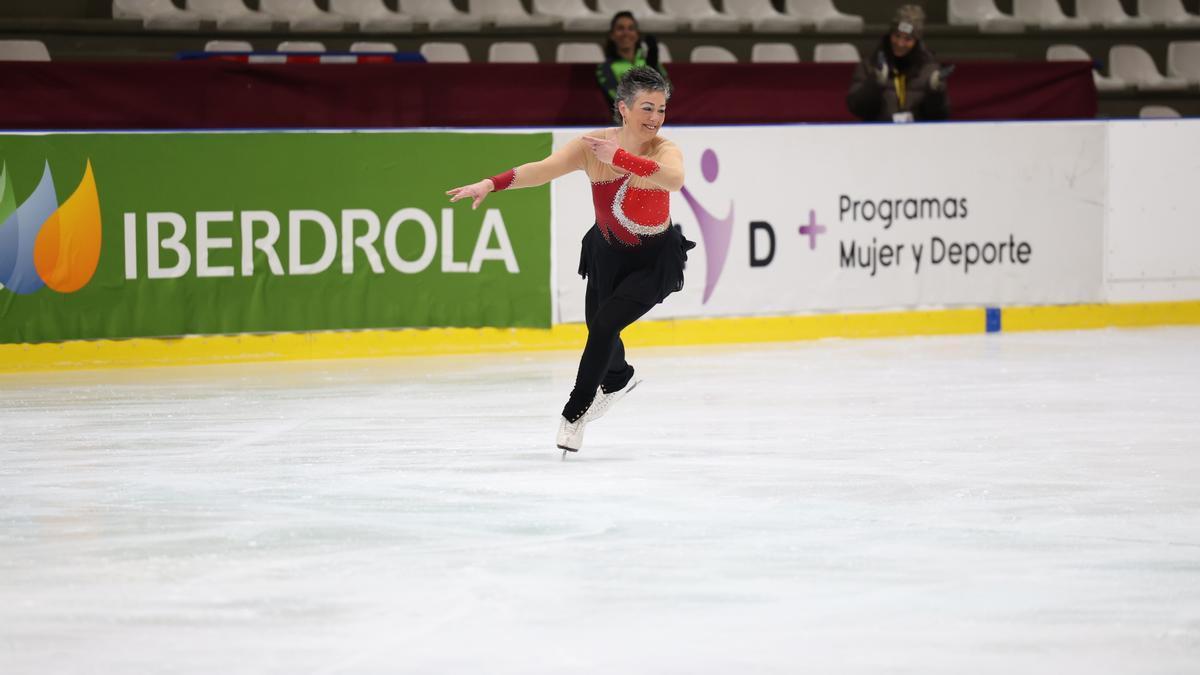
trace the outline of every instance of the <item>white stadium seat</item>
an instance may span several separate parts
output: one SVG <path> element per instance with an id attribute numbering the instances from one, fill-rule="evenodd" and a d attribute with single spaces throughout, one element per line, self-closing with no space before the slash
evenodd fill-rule
<path id="1" fill-rule="evenodd" d="M 351 53 L 372 54 L 393 54 L 398 52 L 398 48 L 395 44 L 388 42 L 360 41 L 352 43 L 349 50 Z"/>
<path id="2" fill-rule="evenodd" d="M 742 21 L 725 13 L 717 11 L 709 0 L 660 0 L 663 11 L 670 16 L 686 19 L 691 30 L 697 32 L 735 32 L 742 26 Z"/>
<path id="3" fill-rule="evenodd" d="M 457 9 L 447 0 L 399 0 L 399 8 L 401 12 L 420 22 L 426 23 L 431 31 L 478 31 L 482 26 L 482 21 Z"/>
<path id="4" fill-rule="evenodd" d="M 520 0 L 472 0 L 468 7 L 468 15 L 488 25 L 500 28 L 540 28 L 561 27 L 561 21 L 557 18 L 540 14 L 531 14 L 525 9 Z"/>
<path id="5" fill-rule="evenodd" d="M 687 20 L 680 17 L 671 16 L 653 9 L 646 0 L 596 0 L 596 5 L 599 12 L 607 17 L 610 22 L 613 15 L 620 11 L 628 11 L 632 12 L 642 33 L 671 32 L 678 30 Z"/>
<path id="6" fill-rule="evenodd" d="M 283 53 L 322 53 L 326 51 L 326 47 L 323 43 L 316 41 L 282 41 L 278 46 L 276 51 Z"/>
<path id="7" fill-rule="evenodd" d="M 1143 119 L 1171 119 L 1180 118 L 1181 114 L 1172 107 L 1161 105 L 1148 105 L 1141 108 L 1139 112 L 1139 117 Z"/>
<path id="8" fill-rule="evenodd" d="M 1169 43 L 1167 57 L 1167 76 L 1185 79 L 1191 84 L 1200 84 L 1200 41 L 1179 41 Z"/>
<path id="9" fill-rule="evenodd" d="M 862 32 L 864 25 L 864 20 L 862 16 L 842 13 L 834 5 L 832 0 L 787 0 L 785 6 L 788 14 L 799 18 L 809 23 L 815 24 L 818 31 L 827 32 Z"/>
<path id="10" fill-rule="evenodd" d="M 529 42 L 502 42 L 493 42 L 489 47 L 488 54 L 488 61 L 492 63 L 539 63 L 539 58 L 535 46 Z"/>
<path id="11" fill-rule="evenodd" d="M 1014 0 L 1014 17 L 1022 21 L 1028 26 L 1044 29 L 1086 29 L 1090 25 L 1087 20 L 1076 17 L 1068 17 L 1064 12 L 1058 0 Z"/>
<path id="12" fill-rule="evenodd" d="M 737 63 L 737 58 L 733 53 L 724 47 L 709 45 L 701 45 L 693 48 L 690 60 L 694 63 Z"/>
<path id="13" fill-rule="evenodd" d="M 562 22 L 563 30 L 574 31 L 604 33 L 608 31 L 611 17 L 607 17 L 590 9 L 585 5 L 583 0 L 533 0 L 533 8 L 535 12 L 555 18 Z"/>
<path id="14" fill-rule="evenodd" d="M 752 46 L 751 61 L 757 63 L 798 63 L 800 59 L 797 49 L 791 43 L 757 43 Z"/>
<path id="15" fill-rule="evenodd" d="M 1109 65 L 1111 74 L 1131 84 L 1140 90 L 1156 91 L 1187 89 L 1187 80 L 1176 77 L 1164 77 L 1158 69 L 1149 53 L 1139 46 L 1131 45 L 1118 45 L 1110 48 Z"/>
<path id="16" fill-rule="evenodd" d="M 850 43 L 824 43 L 816 45 L 814 52 L 814 61 L 820 63 L 857 63 L 861 62 L 861 56 L 856 46 Z"/>
<path id="17" fill-rule="evenodd" d="M 439 63 L 470 63 L 470 56 L 464 44 L 455 42 L 426 42 L 420 46 L 419 51 L 428 62 Z"/>
<path id="18" fill-rule="evenodd" d="M 113 19 L 131 19 L 140 20 L 144 28 L 154 30 L 196 30 L 200 28 L 201 19 L 197 14 L 178 8 L 168 0 L 113 0 Z"/>
<path id="19" fill-rule="evenodd" d="M 414 28 L 413 19 L 392 10 L 381 0 L 329 0 L 329 12 L 349 23 L 357 24 L 359 32 L 411 32 Z"/>
<path id="20" fill-rule="evenodd" d="M 260 11 L 250 10 L 242 0 L 187 0 L 186 8 L 205 20 L 215 22 L 218 30 L 246 30 L 267 31 L 271 29 L 274 22 L 270 16 Z"/>
<path id="21" fill-rule="evenodd" d="M 345 29 L 346 23 L 342 18 L 318 8 L 313 0 L 260 0 L 259 4 L 260 10 L 276 21 L 285 24 L 293 31 L 340 31 Z"/>
<path id="22" fill-rule="evenodd" d="M 670 51 L 666 44 L 659 40 L 658 47 L 659 63 L 668 63 L 672 62 L 672 59 Z"/>
<path id="23" fill-rule="evenodd" d="M 50 61 L 51 57 L 45 44 L 39 40 L 0 40 L 0 61 Z"/>
<path id="24" fill-rule="evenodd" d="M 1108 28 L 1124 28 L 1147 27 L 1153 25 L 1150 20 L 1140 17 L 1132 17 L 1126 13 L 1118 0 L 1076 0 L 1076 16 L 1086 20 L 1090 23 Z"/>
<path id="25" fill-rule="evenodd" d="M 1047 61 L 1083 61 L 1093 65 L 1093 75 L 1096 88 L 1101 91 L 1116 91 L 1128 88 L 1129 84 L 1118 78 L 1104 76 L 1095 69 L 1094 61 L 1088 53 L 1079 46 L 1067 44 L 1057 44 L 1047 48 Z"/>
<path id="26" fill-rule="evenodd" d="M 729 15 L 748 23 L 754 32 L 795 32 L 813 25 L 811 21 L 807 21 L 797 17 L 784 14 L 775 9 L 770 0 L 724 0 L 724 8 Z"/>
<path id="27" fill-rule="evenodd" d="M 603 63 L 605 59 L 603 48 L 595 43 L 565 42 L 559 44 L 556 49 L 556 62 L 563 63 L 589 63 L 594 64 Z"/>
<path id="28" fill-rule="evenodd" d="M 242 40 L 210 40 L 205 45 L 204 52 L 253 52 L 254 48 L 250 42 Z"/>
<path id="29" fill-rule="evenodd" d="M 1194 28 L 1200 25 L 1200 16 L 1187 12 L 1180 0 L 1139 0 L 1138 5 L 1139 16 L 1156 24 L 1161 24 L 1169 27 Z"/>
<path id="30" fill-rule="evenodd" d="M 1001 12 L 996 6 L 994 0 L 949 0 L 948 9 L 948 16 L 950 25 L 977 26 L 981 32 L 1000 33 L 1022 32 L 1025 28 L 1025 23 L 1012 16 Z"/>

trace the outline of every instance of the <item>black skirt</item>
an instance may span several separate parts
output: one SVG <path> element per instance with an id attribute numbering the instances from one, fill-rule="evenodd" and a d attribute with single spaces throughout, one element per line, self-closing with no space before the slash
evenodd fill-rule
<path id="1" fill-rule="evenodd" d="M 618 242 L 612 243 L 606 240 L 597 225 L 590 228 L 582 239 L 579 274 L 588 281 L 589 294 L 594 292 L 599 302 L 614 296 L 649 305 L 661 303 L 667 296 L 683 288 L 687 252 L 697 244 L 686 239 L 678 225 L 672 225 L 661 234 L 641 237 L 641 245 L 628 246 Z"/>

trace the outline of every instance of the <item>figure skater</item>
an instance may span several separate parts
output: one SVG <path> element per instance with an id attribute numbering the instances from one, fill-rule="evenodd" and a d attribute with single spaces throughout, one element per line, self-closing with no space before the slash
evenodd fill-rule
<path id="1" fill-rule="evenodd" d="M 696 245 L 683 237 L 681 229 L 670 222 L 669 192 L 681 190 L 684 181 L 682 155 L 676 144 L 659 136 L 671 91 L 669 83 L 654 68 L 636 67 L 626 72 L 619 82 L 616 114 L 621 126 L 594 131 L 572 140 L 542 161 L 524 164 L 482 181 L 447 191 L 452 203 L 469 198 L 476 209 L 491 191 L 539 186 L 575 170 L 584 171 L 591 182 L 596 223 L 583 236 L 579 272 L 586 280 L 585 313 L 588 335 L 577 373 L 575 384 L 563 409 L 556 444 L 564 453 L 581 449 L 585 425 L 599 418 L 640 382 L 627 362 L 620 333 L 672 293 L 682 289 L 687 251 Z"/>

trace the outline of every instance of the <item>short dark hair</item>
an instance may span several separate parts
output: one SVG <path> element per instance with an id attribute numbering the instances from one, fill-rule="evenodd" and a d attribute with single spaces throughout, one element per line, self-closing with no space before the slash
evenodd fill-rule
<path id="1" fill-rule="evenodd" d="M 610 27 L 609 32 L 611 33 L 619 19 L 628 18 L 634 21 L 636 27 L 637 23 L 637 20 L 631 11 L 626 10 L 620 11 L 614 14 L 610 22 Z"/>
<path id="2" fill-rule="evenodd" d="M 617 88 L 617 101 L 625 101 L 627 107 L 632 107 L 638 92 L 662 92 L 669 101 L 672 93 L 670 83 L 655 69 L 644 66 L 630 68 L 622 77 Z M 622 121 L 618 110 L 614 110 L 616 122 Z"/>

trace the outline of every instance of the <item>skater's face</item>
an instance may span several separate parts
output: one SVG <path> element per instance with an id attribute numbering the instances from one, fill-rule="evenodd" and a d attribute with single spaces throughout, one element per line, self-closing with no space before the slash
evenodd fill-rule
<path id="1" fill-rule="evenodd" d="M 891 34 L 890 41 L 893 54 L 896 58 L 902 58 L 912 51 L 916 43 L 916 39 L 910 34 L 895 30 Z"/>
<path id="2" fill-rule="evenodd" d="M 620 52 L 625 52 L 632 51 L 636 46 L 640 38 L 637 23 L 632 17 L 620 17 L 613 22 L 609 37 Z"/>
<path id="3" fill-rule="evenodd" d="M 619 102 L 619 107 L 626 128 L 631 131 L 639 138 L 646 140 L 653 138 L 658 132 L 665 120 L 666 114 L 666 98 L 664 93 L 659 91 L 640 91 L 635 94 L 633 107 L 627 106 L 624 100 Z"/>

